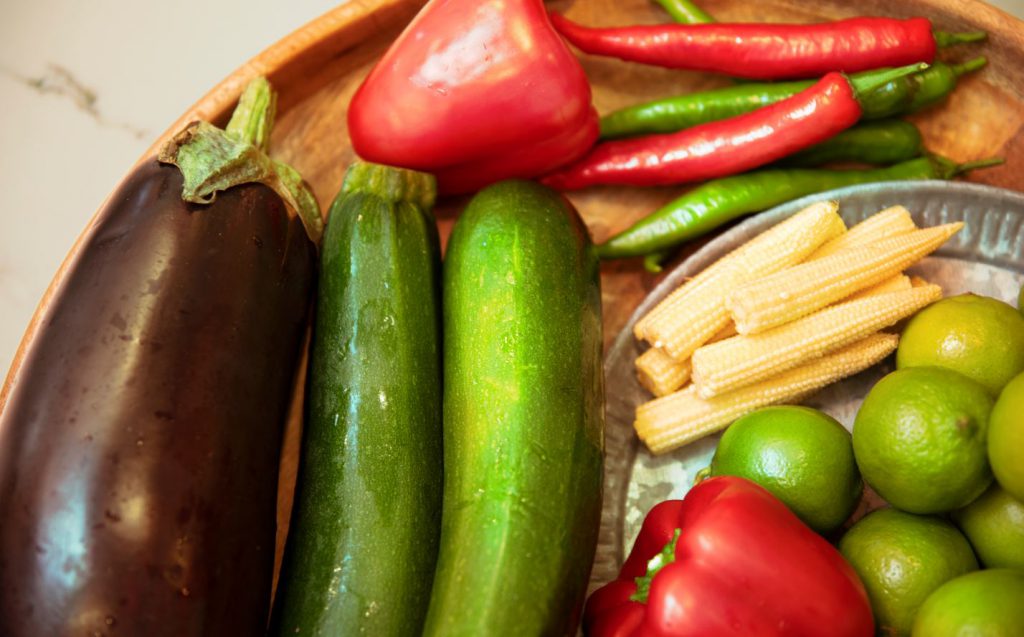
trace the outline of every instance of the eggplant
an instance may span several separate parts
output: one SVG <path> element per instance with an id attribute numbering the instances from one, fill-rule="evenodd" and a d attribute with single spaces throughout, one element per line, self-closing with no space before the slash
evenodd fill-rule
<path id="1" fill-rule="evenodd" d="M 149 161 L 136 168 L 103 208 L 61 283 L 15 378 L 0 420 L 0 630 L 5 637 L 93 635 L 185 636 L 263 635 L 269 610 L 275 544 L 278 471 L 282 440 L 307 328 L 310 296 L 315 286 L 316 248 L 301 221 L 275 190 L 258 183 L 231 186 L 208 205 L 182 201 L 183 175 L 177 167 Z"/>

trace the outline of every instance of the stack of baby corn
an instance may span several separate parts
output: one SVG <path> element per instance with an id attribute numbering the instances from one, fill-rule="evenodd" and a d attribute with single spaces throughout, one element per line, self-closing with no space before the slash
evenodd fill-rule
<path id="1" fill-rule="evenodd" d="M 658 398 L 638 407 L 635 426 L 639 436 L 655 454 L 668 451 L 721 429 L 746 412 L 771 404 L 797 402 L 819 388 L 877 364 L 897 347 L 898 335 L 880 332 L 942 297 L 941 288 L 916 278 L 912 280 L 901 272 L 940 246 L 963 226 L 960 222 L 918 230 L 906 209 L 898 206 L 877 213 L 847 231 L 834 201 L 812 205 L 734 250 L 677 289 L 635 325 L 635 335 L 652 346 L 636 360 L 640 382 Z"/>

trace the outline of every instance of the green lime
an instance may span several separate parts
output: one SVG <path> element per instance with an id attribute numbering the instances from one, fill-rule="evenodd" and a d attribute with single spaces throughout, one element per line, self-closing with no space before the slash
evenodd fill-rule
<path id="1" fill-rule="evenodd" d="M 893 509 L 880 509 L 869 514 L 851 527 L 838 543 L 840 551 L 858 573 L 867 591 L 879 633 L 892 636 L 909 634 L 918 608 L 933 591 L 947 581 L 979 567 L 967 539 L 952 525 L 939 517 L 914 515 Z"/>
<path id="2" fill-rule="evenodd" d="M 1022 285 L 1019 292 L 1018 297 L 1018 310 L 1024 314 L 1024 285 Z"/>
<path id="3" fill-rule="evenodd" d="M 1012 569 L 989 569 L 960 576 L 945 583 L 931 594 L 920 608 L 913 625 L 913 637 L 1024 637 L 1024 571 Z"/>
<path id="4" fill-rule="evenodd" d="M 986 447 L 986 428 L 993 400 L 981 385 L 954 371 L 937 367 L 913 367 L 892 372 L 880 380 L 868 393 L 855 419 L 853 430 L 853 446 L 857 462 L 865 481 L 892 505 L 909 512 L 924 514 L 946 512 L 966 505 L 983 492 L 992 481 Z"/>
<path id="5" fill-rule="evenodd" d="M 989 459 L 996 478 L 1003 488 L 1020 501 L 1024 501 L 1024 463 L 1021 459 L 1021 454 L 1024 449 L 1024 374 L 1020 374 L 1008 383 L 999 396 L 993 408 L 989 423 L 988 442 Z"/>
<path id="6" fill-rule="evenodd" d="M 1010 305 L 992 298 L 970 294 L 964 294 L 939 301 L 919 312 L 909 321 L 901 336 L 896 358 L 897 369 L 935 365 L 955 370 L 981 383 L 994 397 L 1009 380 L 1024 370 L 1024 317 Z"/>
<path id="7" fill-rule="evenodd" d="M 763 486 L 782 501 L 802 520 L 816 531 L 824 533 L 838 528 L 851 514 L 859 501 L 863 485 L 855 461 L 849 432 L 831 416 L 808 407 L 779 406 L 760 409 L 737 419 L 723 434 L 709 468 L 710 475 L 732 475 L 747 478 Z"/>
<path id="8" fill-rule="evenodd" d="M 991 487 L 981 496 L 964 508 L 953 513 L 954 519 L 969 540 L 983 565 L 990 568 L 997 567 L 1010 567 L 1024 570 L 1024 504 L 1002 489 L 998 483 L 993 483 Z"/>

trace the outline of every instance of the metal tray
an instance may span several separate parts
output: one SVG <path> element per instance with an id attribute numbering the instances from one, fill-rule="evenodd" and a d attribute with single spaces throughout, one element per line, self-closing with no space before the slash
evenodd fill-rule
<path id="1" fill-rule="evenodd" d="M 941 249 L 908 271 L 941 285 L 947 297 L 969 291 L 1001 299 L 1015 305 L 1024 276 L 1024 194 L 977 184 L 928 181 L 879 183 L 844 188 L 796 200 L 750 218 L 717 237 L 673 270 L 639 305 L 611 347 L 605 359 L 607 394 L 606 459 L 601 533 L 591 580 L 592 589 L 615 578 L 648 510 L 661 500 L 683 497 L 691 486 L 696 472 L 709 463 L 720 436 L 716 434 L 661 456 L 654 456 L 641 444 L 633 430 L 634 409 L 651 397 L 636 380 L 633 362 L 642 349 L 632 334 L 633 324 L 680 284 L 740 244 L 815 201 L 833 199 L 839 202 L 841 215 L 849 226 L 888 206 L 899 204 L 908 208 L 919 227 L 964 220 L 966 226 Z M 804 403 L 825 411 L 850 428 L 863 397 L 876 381 L 894 368 L 891 359 L 815 394 Z M 857 512 L 861 515 L 881 502 L 869 492 Z"/>

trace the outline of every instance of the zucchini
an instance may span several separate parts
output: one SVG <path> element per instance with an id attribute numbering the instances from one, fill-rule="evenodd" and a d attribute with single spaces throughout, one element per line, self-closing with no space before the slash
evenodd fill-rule
<path id="1" fill-rule="evenodd" d="M 601 504 L 604 418 L 599 270 L 597 257 L 580 217 L 564 197 L 531 181 L 505 181 L 485 189 L 473 199 L 453 229 L 444 266 L 444 437 L 445 477 L 440 554 L 424 635 L 526 635 L 575 634 L 596 546 Z"/>
<path id="2" fill-rule="evenodd" d="M 430 175 L 370 164 L 352 165 L 330 213 L 321 253 L 321 271 L 311 352 L 300 467 L 290 528 L 272 622 L 271 635 L 411 635 L 421 630 L 430 594 L 440 527 L 442 476 L 440 348 L 440 248 L 436 225 L 430 212 L 436 187 Z"/>

